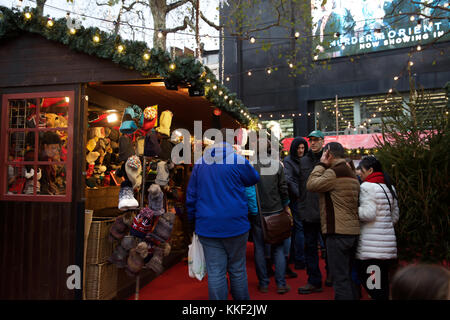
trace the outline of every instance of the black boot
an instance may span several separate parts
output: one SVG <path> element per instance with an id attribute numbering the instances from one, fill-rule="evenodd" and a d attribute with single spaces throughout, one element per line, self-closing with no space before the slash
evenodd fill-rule
<path id="1" fill-rule="evenodd" d="M 290 269 L 288 262 L 288 258 L 286 258 L 286 266 L 285 277 L 288 278 L 297 278 L 298 275 Z"/>

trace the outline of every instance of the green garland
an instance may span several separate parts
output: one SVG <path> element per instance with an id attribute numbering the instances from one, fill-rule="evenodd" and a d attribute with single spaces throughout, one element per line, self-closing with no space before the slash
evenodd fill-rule
<path id="1" fill-rule="evenodd" d="M 37 16 L 34 8 L 25 7 L 23 12 L 0 6 L 0 40 L 19 36 L 23 32 L 37 33 L 49 40 L 58 42 L 67 46 L 72 50 L 81 52 L 101 58 L 110 60 L 126 68 L 137 71 L 146 77 L 159 77 L 177 85 L 190 86 L 196 88 L 205 88 L 205 97 L 217 107 L 228 113 L 242 124 L 248 126 L 254 119 L 241 101 L 216 79 L 210 69 L 203 65 L 193 57 L 176 57 L 173 61 L 167 52 L 159 48 L 149 49 L 145 42 L 126 40 L 92 27 L 88 28 L 80 27 L 74 35 L 69 31 L 65 17 L 54 21 L 52 26 L 48 26 L 49 17 Z M 98 36 L 99 42 L 93 42 L 94 36 Z M 32 15 L 28 18 L 24 17 L 27 12 Z M 118 49 L 120 44 L 123 49 L 120 53 Z"/>

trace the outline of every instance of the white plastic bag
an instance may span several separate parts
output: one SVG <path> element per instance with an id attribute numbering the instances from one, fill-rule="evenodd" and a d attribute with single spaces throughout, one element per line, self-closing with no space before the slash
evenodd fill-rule
<path id="1" fill-rule="evenodd" d="M 192 242 L 189 246 L 188 255 L 188 264 L 189 276 L 192 278 L 196 278 L 201 281 L 206 274 L 206 266 L 203 248 L 200 242 L 196 233 L 193 234 Z"/>

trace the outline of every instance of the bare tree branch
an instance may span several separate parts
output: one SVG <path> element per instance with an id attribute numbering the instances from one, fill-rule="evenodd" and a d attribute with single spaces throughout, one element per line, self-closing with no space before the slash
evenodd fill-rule
<path id="1" fill-rule="evenodd" d="M 173 3 L 166 6 L 166 13 L 171 11 L 189 2 L 192 2 L 189 0 L 180 0 L 178 1 Z"/>

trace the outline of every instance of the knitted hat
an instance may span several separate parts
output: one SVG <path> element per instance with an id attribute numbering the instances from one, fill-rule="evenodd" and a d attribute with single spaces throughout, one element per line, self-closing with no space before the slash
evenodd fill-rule
<path id="1" fill-rule="evenodd" d="M 146 267 L 154 271 L 157 275 L 162 273 L 164 271 L 163 262 L 164 249 L 160 248 L 161 247 L 156 247 L 154 250 L 153 256 L 150 260 L 146 265 Z"/>
<path id="2" fill-rule="evenodd" d="M 116 265 L 119 268 L 123 268 L 126 266 L 127 256 L 127 251 L 120 245 L 118 245 L 113 252 L 113 254 L 106 260 L 109 262 Z"/>
<path id="3" fill-rule="evenodd" d="M 163 135 L 160 141 L 160 147 L 161 151 L 159 154 L 159 156 L 162 160 L 167 161 L 170 159 L 171 159 L 171 155 L 174 144 L 171 142 L 169 137 Z"/>
<path id="4" fill-rule="evenodd" d="M 113 239 L 120 240 L 125 236 L 125 234 L 128 232 L 129 228 L 123 221 L 123 220 L 122 216 L 118 216 L 110 229 L 110 236 L 113 237 L 109 239 L 111 240 L 115 240 Z"/>
<path id="5" fill-rule="evenodd" d="M 144 151 L 144 156 L 150 157 L 154 157 L 159 155 L 161 152 L 161 148 L 159 143 L 158 140 L 157 134 L 151 131 L 146 134 L 145 138 Z"/>
<path id="6" fill-rule="evenodd" d="M 168 212 L 159 217 L 158 221 L 153 231 L 147 235 L 147 239 L 152 242 L 158 244 L 156 245 L 161 244 L 165 242 L 169 239 L 172 232 L 173 225 L 175 217 L 175 215 L 171 213 Z"/>
<path id="7" fill-rule="evenodd" d="M 100 154 L 101 153 L 97 152 L 93 151 L 95 152 L 89 152 L 87 156 L 86 157 L 86 161 L 90 164 L 94 164 L 97 159 L 99 158 Z"/>
<path id="8" fill-rule="evenodd" d="M 136 154 L 140 156 L 142 156 L 144 153 L 145 137 L 143 136 L 141 136 L 136 139 Z"/>
<path id="9" fill-rule="evenodd" d="M 140 254 L 140 255 L 144 260 L 148 255 L 148 244 L 145 242 L 140 242 L 136 247 L 136 252 Z"/>
<path id="10" fill-rule="evenodd" d="M 167 164 L 165 161 L 159 161 L 157 165 L 157 176 L 155 180 L 155 183 L 161 186 L 165 186 L 168 184 L 169 180 L 169 172 Z"/>
<path id="11" fill-rule="evenodd" d="M 120 134 L 119 131 L 113 128 L 111 128 L 111 133 L 110 131 L 109 138 L 112 140 L 110 141 L 114 141 L 117 142 L 119 139 Z"/>
<path id="12" fill-rule="evenodd" d="M 135 122 L 131 116 L 129 116 L 131 115 L 127 113 L 123 116 L 121 125 L 119 129 L 121 133 L 126 134 L 130 134 L 134 133 L 137 129 L 137 126 Z"/>
<path id="13" fill-rule="evenodd" d="M 159 185 L 157 184 L 152 184 L 148 189 L 149 194 L 148 197 L 148 203 L 151 210 L 153 210 L 155 215 L 158 216 L 164 213 L 163 203 L 164 197 L 164 195 Z"/>
<path id="14" fill-rule="evenodd" d="M 133 189 L 139 188 L 142 182 L 142 177 L 141 173 L 142 171 L 141 163 L 139 157 L 133 155 L 133 156 L 129 157 L 126 163 L 125 168 L 126 173 L 131 183 L 132 183 Z"/>
<path id="15" fill-rule="evenodd" d="M 158 132 L 165 135 L 170 136 L 170 129 L 173 115 L 171 111 L 167 110 L 163 112 L 162 113 L 160 117 L 160 126 L 155 130 Z"/>
<path id="16" fill-rule="evenodd" d="M 87 142 L 86 147 L 88 151 L 94 151 L 95 147 L 96 149 L 97 143 L 97 139 L 99 138 L 93 138 L 91 139 Z"/>
<path id="17" fill-rule="evenodd" d="M 156 105 L 152 106 L 149 106 L 144 109 L 144 121 L 142 129 L 145 131 L 149 131 L 151 129 L 156 125 L 157 121 L 157 110 L 158 106 Z"/>
<path id="18" fill-rule="evenodd" d="M 130 235 L 127 235 L 126 237 L 125 235 L 121 242 L 121 246 L 127 251 L 131 250 L 131 249 L 136 247 L 136 241 L 134 237 Z"/>
<path id="19" fill-rule="evenodd" d="M 138 274 L 141 270 L 144 264 L 143 259 L 139 253 L 138 252 L 137 253 L 135 248 L 134 248 L 130 250 L 129 255 L 127 261 L 127 268 L 128 274 L 133 275 L 134 275 Z"/>
<path id="20" fill-rule="evenodd" d="M 136 216 L 133 221 L 132 229 L 133 229 L 145 234 L 149 233 L 152 229 L 153 223 L 154 212 L 150 209 L 147 207 L 143 207 L 140 211 Z"/>
<path id="21" fill-rule="evenodd" d="M 135 209 L 139 207 L 139 203 L 138 202 L 134 197 L 133 188 L 129 186 L 121 186 L 119 193 L 119 202 L 118 206 L 119 210 L 125 211 Z"/>
<path id="22" fill-rule="evenodd" d="M 111 132 L 111 128 L 107 127 L 104 127 L 105 137 L 108 138 Z"/>
<path id="23" fill-rule="evenodd" d="M 119 139 L 119 162 L 126 161 L 130 157 L 135 154 L 132 142 L 128 136 L 124 135 L 122 135 Z"/>

